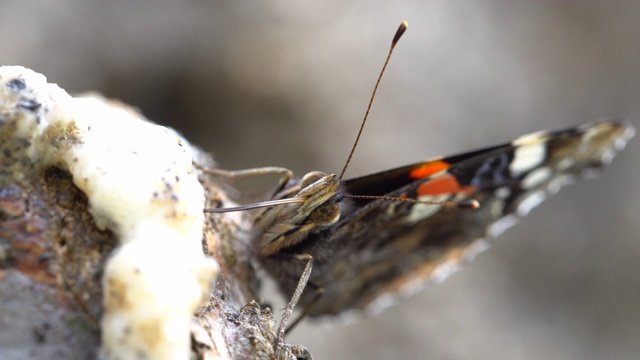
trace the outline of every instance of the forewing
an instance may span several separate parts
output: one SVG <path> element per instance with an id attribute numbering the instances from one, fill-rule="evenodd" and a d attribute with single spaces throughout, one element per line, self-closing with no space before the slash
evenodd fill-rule
<path id="1" fill-rule="evenodd" d="M 410 289 L 428 280 L 439 281 L 489 245 L 487 240 L 498 235 L 545 198 L 578 177 L 591 174 L 611 160 L 633 134 L 633 128 L 627 124 L 615 121 L 599 121 L 574 128 L 548 133 L 535 133 L 520 138 L 510 143 L 472 152 L 417 164 L 344 182 L 342 188 L 343 193 L 369 195 L 374 194 L 439 201 L 457 201 L 475 198 L 480 204 L 480 209 L 468 210 L 416 203 L 376 200 L 342 199 L 343 214 L 339 222 L 326 231 L 310 235 L 303 248 L 291 250 L 295 252 L 303 251 L 314 255 L 314 269 L 310 283 L 324 289 L 325 293 L 310 309 L 310 315 L 338 314 L 348 309 L 363 309 L 382 295 Z M 307 307 L 312 301 L 308 293 L 300 303 Z"/>

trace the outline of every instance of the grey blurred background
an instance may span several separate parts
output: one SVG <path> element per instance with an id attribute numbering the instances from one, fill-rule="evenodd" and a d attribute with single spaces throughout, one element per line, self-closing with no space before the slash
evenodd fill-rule
<path id="1" fill-rule="evenodd" d="M 256 3 L 189 1 L 4 1 L 0 2 L 0 65 L 18 64 L 32 68 L 70 92 L 97 91 L 139 107 L 151 120 L 177 128 L 191 141 L 214 153 L 223 168 L 236 169 L 272 165 L 289 167 L 299 175 L 314 169 L 337 173 L 344 162 L 395 28 L 404 19 L 410 28 L 399 45 L 383 83 L 348 175 L 357 176 L 436 156 L 500 142 L 536 130 L 563 127 L 604 117 L 621 117 L 640 125 L 640 2 L 534 1 L 308 2 L 273 1 Z M 640 139 L 636 139 L 599 179 L 573 185 L 537 209 L 465 269 L 442 284 L 428 288 L 373 318 L 346 324 L 326 322 L 302 324 L 287 341 L 307 345 L 317 359 L 376 359 L 399 358 L 454 359 L 637 359 L 640 355 L 640 189 Z"/>

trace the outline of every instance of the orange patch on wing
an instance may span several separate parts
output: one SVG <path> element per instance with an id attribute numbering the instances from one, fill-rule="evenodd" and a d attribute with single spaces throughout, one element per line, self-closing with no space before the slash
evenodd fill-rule
<path id="1" fill-rule="evenodd" d="M 476 189 L 472 186 L 461 187 L 457 179 L 453 175 L 447 174 L 445 175 L 426 182 L 420 185 L 417 190 L 418 196 L 433 196 L 447 194 L 465 193 L 469 194 L 474 192 Z"/>
<path id="2" fill-rule="evenodd" d="M 438 160 L 434 161 L 428 162 L 411 171 L 409 175 L 410 178 L 417 179 L 428 177 L 438 172 L 449 168 L 450 164 L 443 161 Z"/>

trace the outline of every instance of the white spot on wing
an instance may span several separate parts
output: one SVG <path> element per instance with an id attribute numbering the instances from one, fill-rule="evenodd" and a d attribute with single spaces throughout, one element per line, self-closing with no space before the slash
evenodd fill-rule
<path id="1" fill-rule="evenodd" d="M 484 239 L 478 239 L 472 243 L 466 248 L 458 261 L 447 261 L 437 267 L 431 275 L 429 281 L 434 284 L 439 284 L 452 274 L 461 269 L 463 265 L 470 262 L 480 253 L 486 250 L 490 247 L 490 243 Z"/>
<path id="2" fill-rule="evenodd" d="M 600 159 L 600 160 L 602 164 L 607 165 L 611 163 L 615 156 L 617 152 L 617 151 L 612 148 L 613 149 L 609 149 L 603 153 Z"/>
<path id="3" fill-rule="evenodd" d="M 497 189 L 496 189 L 494 193 L 496 197 L 503 200 L 507 198 L 511 195 L 511 189 L 508 187 L 504 186 Z"/>
<path id="4" fill-rule="evenodd" d="M 533 143 L 540 142 L 540 141 L 548 138 L 549 136 L 548 132 L 544 131 L 540 131 L 532 133 L 519 137 L 511 143 L 515 146 L 527 146 Z"/>
<path id="5" fill-rule="evenodd" d="M 547 198 L 547 194 L 543 191 L 536 191 L 530 195 L 525 198 L 518 206 L 516 211 L 517 215 L 522 217 L 527 215 L 530 211 L 541 203 Z"/>
<path id="6" fill-rule="evenodd" d="M 552 171 L 547 167 L 543 167 L 536 169 L 531 172 L 525 176 L 520 185 L 525 189 L 532 189 L 538 187 L 546 181 L 550 179 L 552 175 Z"/>
<path id="7" fill-rule="evenodd" d="M 516 148 L 513 160 L 509 167 L 512 174 L 517 175 L 530 170 L 544 162 L 546 154 L 546 149 L 544 143 L 539 142 L 531 144 L 523 145 Z"/>
<path id="8" fill-rule="evenodd" d="M 418 203 L 413 205 L 410 213 L 406 218 L 405 222 L 411 224 L 418 222 L 427 218 L 431 216 L 440 210 L 442 206 L 438 205 L 426 204 L 422 204 Z M 418 200 L 423 201 L 444 201 L 448 199 L 448 195 L 436 197 L 432 196 L 424 196 L 418 197 Z"/>
<path id="9" fill-rule="evenodd" d="M 574 159 L 570 157 L 566 157 L 562 159 L 557 163 L 556 168 L 559 171 L 565 171 L 575 165 L 575 159 Z"/>
<path id="10" fill-rule="evenodd" d="M 495 238 L 514 225 L 517 221 L 517 217 L 513 214 L 509 214 L 504 217 L 499 219 L 488 227 L 487 233 L 490 238 Z"/>
<path id="11" fill-rule="evenodd" d="M 548 184 L 547 188 L 547 192 L 549 195 L 553 195 L 557 193 L 563 186 L 571 184 L 575 181 L 575 177 L 571 175 L 567 174 L 565 175 L 556 177 Z M 589 177 L 588 171 L 584 171 L 582 175 L 584 177 Z"/>
<path id="12" fill-rule="evenodd" d="M 617 139 L 614 145 L 614 146 L 617 151 L 621 151 L 625 148 L 627 143 L 635 134 L 635 129 L 629 124 L 622 135 Z"/>
<path id="13" fill-rule="evenodd" d="M 450 275 L 459 270 L 460 266 L 458 262 L 445 262 L 436 268 L 432 273 L 430 278 L 430 282 L 434 284 L 438 284 L 442 282 Z"/>

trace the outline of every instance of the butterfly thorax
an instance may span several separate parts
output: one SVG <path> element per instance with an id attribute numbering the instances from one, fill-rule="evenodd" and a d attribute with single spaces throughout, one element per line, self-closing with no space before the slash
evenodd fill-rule
<path id="1" fill-rule="evenodd" d="M 318 231 L 337 222 L 340 217 L 341 209 L 340 205 L 333 199 L 339 187 L 339 182 L 334 174 L 327 174 L 320 172 L 312 172 L 307 174 L 298 182 L 286 188 L 275 196 L 274 199 L 299 198 L 303 202 L 268 208 L 257 217 L 254 227 L 259 237 L 258 242 L 259 257 L 267 257 L 275 254 L 279 251 L 298 244 L 306 239 L 311 232 Z"/>

